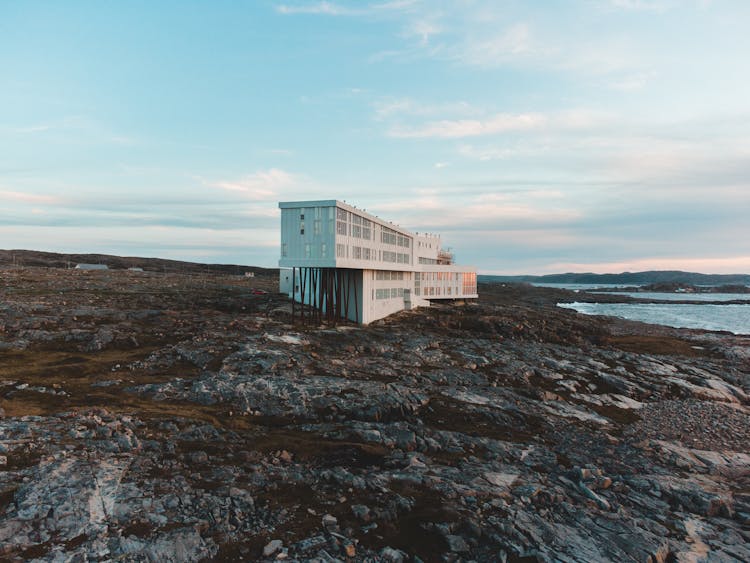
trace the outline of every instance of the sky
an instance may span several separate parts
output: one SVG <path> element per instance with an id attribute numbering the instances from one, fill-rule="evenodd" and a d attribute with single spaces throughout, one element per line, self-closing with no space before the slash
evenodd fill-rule
<path id="1" fill-rule="evenodd" d="M 538 274 L 577 271 L 610 272 L 669 269 L 722 273 L 750 273 L 750 3 L 745 0 L 543 0 L 207 1 L 51 2 L 0 0 L 0 248 L 102 253 L 274 267 L 279 261 L 279 200 L 341 199 L 413 231 L 439 233 L 461 262 L 485 274 Z"/>

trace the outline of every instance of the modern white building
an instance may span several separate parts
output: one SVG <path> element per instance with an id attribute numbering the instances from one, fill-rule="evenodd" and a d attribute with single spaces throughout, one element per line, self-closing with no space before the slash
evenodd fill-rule
<path id="1" fill-rule="evenodd" d="M 364 325 L 399 311 L 419 306 L 428 306 L 432 300 L 460 300 L 477 297 L 476 268 L 454 265 L 452 254 L 442 248 L 440 236 L 412 233 L 337 199 L 320 201 L 280 202 L 281 224 L 280 291 L 293 298 L 293 313 L 329 319 L 346 318 Z"/>

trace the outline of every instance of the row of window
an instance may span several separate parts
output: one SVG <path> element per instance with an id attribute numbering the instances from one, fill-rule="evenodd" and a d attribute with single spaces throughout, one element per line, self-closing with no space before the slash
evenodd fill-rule
<path id="1" fill-rule="evenodd" d="M 375 289 L 375 299 L 387 299 L 403 297 L 404 295 L 404 288 L 387 288 L 383 289 Z"/>
<path id="2" fill-rule="evenodd" d="M 374 274 L 374 279 L 379 280 L 404 280 L 404 271 L 397 271 L 377 270 Z"/>
<path id="3" fill-rule="evenodd" d="M 305 215 L 308 210 L 311 212 L 307 214 L 312 216 L 312 218 L 317 219 L 325 218 L 332 219 L 334 218 L 334 208 L 330 207 L 323 208 L 319 207 L 315 207 L 313 208 L 300 208 L 300 220 L 303 221 L 305 220 Z M 327 213 L 324 212 L 323 209 L 328 209 Z"/>
<path id="4" fill-rule="evenodd" d="M 463 273 L 463 278 L 462 282 L 464 295 L 475 294 L 477 293 L 477 288 L 476 273 L 472 272 Z"/>
<path id="5" fill-rule="evenodd" d="M 462 273 L 446 272 L 422 272 L 419 276 L 422 280 L 437 281 L 453 281 L 451 280 L 460 281 L 461 279 Z"/>
<path id="6" fill-rule="evenodd" d="M 353 254 L 352 258 L 357 259 L 366 260 L 370 260 L 372 256 L 374 256 L 375 251 L 366 247 L 352 246 Z"/>
<path id="7" fill-rule="evenodd" d="M 340 208 L 335 208 L 335 230 L 338 235 L 369 240 L 373 240 L 373 222 L 370 220 Z M 405 248 L 410 248 L 411 242 L 409 237 L 387 227 L 381 227 L 381 242 Z M 324 214 L 322 208 L 316 207 L 309 210 L 313 212 L 313 235 L 319 235 L 323 232 L 322 221 Z M 332 235 L 334 227 L 334 207 L 329 207 L 328 212 L 328 232 Z M 301 236 L 305 234 L 305 213 L 306 209 L 302 208 L 300 214 L 299 231 Z"/>
<path id="8" fill-rule="evenodd" d="M 409 254 L 393 252 L 389 251 L 382 251 L 382 262 L 388 262 L 404 264 L 410 264 L 410 258 Z"/>
<path id="9" fill-rule="evenodd" d="M 418 260 L 419 264 L 425 264 L 432 265 L 437 264 L 437 260 L 431 258 L 419 257 Z"/>
<path id="10" fill-rule="evenodd" d="M 382 243 L 395 245 L 406 248 L 410 248 L 410 238 L 399 233 L 391 229 L 386 227 L 382 227 L 381 234 L 381 241 Z"/>
<path id="11" fill-rule="evenodd" d="M 347 236 L 369 240 L 372 240 L 372 221 L 363 217 L 339 208 L 337 208 L 337 229 L 336 231 L 338 235 Z"/>
<path id="12" fill-rule="evenodd" d="M 433 287 L 433 286 L 421 288 L 415 284 L 415 295 L 421 295 L 422 288 L 424 297 L 433 296 L 440 296 L 444 295 L 451 296 L 453 295 L 453 288 L 449 286 L 445 288 L 439 287 Z M 458 289 L 456 289 L 455 295 L 459 296 Z"/>

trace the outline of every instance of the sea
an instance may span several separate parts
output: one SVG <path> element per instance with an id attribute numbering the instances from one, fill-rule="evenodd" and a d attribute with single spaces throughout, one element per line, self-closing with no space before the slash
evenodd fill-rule
<path id="1" fill-rule="evenodd" d="M 670 301 L 705 301 L 706 303 L 685 304 L 681 303 L 559 303 L 558 306 L 575 310 L 583 314 L 612 316 L 632 320 L 681 328 L 690 328 L 717 331 L 725 331 L 740 335 L 750 335 L 750 294 L 720 293 L 645 292 L 607 291 L 607 295 L 621 295 L 637 298 Z M 590 291 L 599 288 L 608 288 L 615 289 L 626 287 L 625 285 L 579 284 L 533 284 L 542 287 L 552 287 L 577 291 Z M 744 300 L 743 304 L 730 303 L 722 304 L 717 302 Z M 635 283 L 626 285 L 632 288 Z"/>

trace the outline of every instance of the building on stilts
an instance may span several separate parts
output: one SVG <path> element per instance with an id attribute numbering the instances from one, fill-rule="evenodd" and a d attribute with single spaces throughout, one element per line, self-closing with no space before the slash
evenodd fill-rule
<path id="1" fill-rule="evenodd" d="M 476 268 L 455 265 L 453 253 L 443 247 L 438 235 L 413 233 L 339 200 L 316 201 L 280 202 L 281 225 L 280 291 L 292 297 L 293 316 L 331 322 L 343 318 L 364 325 L 399 311 L 429 305 L 433 301 L 477 299 Z"/>

